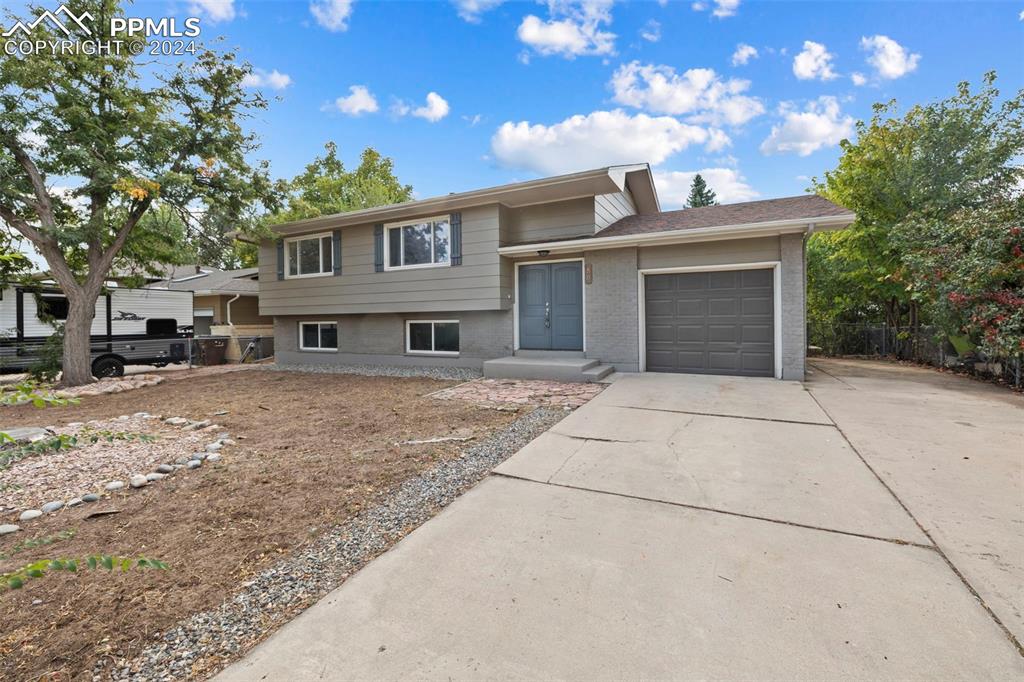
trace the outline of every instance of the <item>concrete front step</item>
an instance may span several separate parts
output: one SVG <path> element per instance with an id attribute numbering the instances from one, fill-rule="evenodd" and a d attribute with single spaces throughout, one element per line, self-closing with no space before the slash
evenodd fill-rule
<path id="1" fill-rule="evenodd" d="M 521 349 L 514 351 L 514 357 L 550 359 L 583 359 L 585 356 L 583 351 L 547 350 L 534 350 Z"/>
<path id="2" fill-rule="evenodd" d="M 510 356 L 486 361 L 483 364 L 484 376 L 490 378 L 508 378 L 582 382 L 598 381 L 608 375 L 614 368 L 609 365 L 601 365 L 599 360 L 586 358 L 564 357 L 532 357 Z"/>

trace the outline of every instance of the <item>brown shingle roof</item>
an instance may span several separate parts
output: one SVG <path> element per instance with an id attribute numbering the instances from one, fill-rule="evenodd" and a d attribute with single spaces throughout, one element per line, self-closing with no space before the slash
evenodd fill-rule
<path id="1" fill-rule="evenodd" d="M 654 214 L 629 216 L 618 221 L 596 233 L 595 237 L 606 237 L 692 229 L 788 220 L 798 220 L 821 217 L 853 215 L 851 211 L 817 195 L 802 195 L 793 197 L 685 209 Z"/>

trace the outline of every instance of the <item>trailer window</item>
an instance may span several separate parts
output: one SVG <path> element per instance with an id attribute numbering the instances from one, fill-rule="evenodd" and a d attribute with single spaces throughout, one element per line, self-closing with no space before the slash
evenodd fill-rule
<path id="1" fill-rule="evenodd" d="M 177 324 L 176 319 L 168 319 L 152 318 L 146 320 L 146 335 L 175 335 L 177 332 Z"/>
<path id="2" fill-rule="evenodd" d="M 38 299 L 37 310 L 37 317 L 41 320 L 46 321 L 46 319 L 67 320 L 69 309 L 69 304 L 67 298 L 63 296 L 43 296 Z"/>

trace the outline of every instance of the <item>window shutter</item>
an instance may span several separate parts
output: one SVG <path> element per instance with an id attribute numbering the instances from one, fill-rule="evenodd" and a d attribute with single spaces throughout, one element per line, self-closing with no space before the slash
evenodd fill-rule
<path id="1" fill-rule="evenodd" d="M 342 259 L 341 236 L 341 230 L 334 230 L 332 233 L 332 242 L 333 250 L 332 254 L 333 274 L 334 276 L 338 276 L 342 274 Z"/>
<path id="2" fill-rule="evenodd" d="M 376 224 L 374 228 L 374 243 L 375 265 L 375 272 L 382 272 L 384 269 L 384 231 L 383 224 Z"/>
<path id="3" fill-rule="evenodd" d="M 451 256 L 450 260 L 452 266 L 458 266 L 462 264 L 462 237 L 461 212 L 455 212 L 450 215 L 451 241 Z"/>
<path id="4" fill-rule="evenodd" d="M 284 245 L 283 240 L 279 239 L 276 243 L 277 265 L 277 279 L 281 280 L 285 279 L 285 268 Z"/>

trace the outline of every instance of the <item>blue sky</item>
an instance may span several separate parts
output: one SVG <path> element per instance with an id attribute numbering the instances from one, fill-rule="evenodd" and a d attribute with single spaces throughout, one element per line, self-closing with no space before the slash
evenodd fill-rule
<path id="1" fill-rule="evenodd" d="M 1024 2 L 755 2 L 750 0 L 529 2 L 486 0 L 375 2 L 367 0 L 260 1 L 244 0 L 144 0 L 132 12 L 154 16 L 195 14 L 203 18 L 203 40 L 221 35 L 259 70 L 258 86 L 273 102 L 254 124 L 275 174 L 291 178 L 332 139 L 350 166 L 367 145 L 394 159 L 397 175 L 423 197 L 620 162 L 652 162 L 664 207 L 679 207 L 694 171 L 701 171 L 725 201 L 799 194 L 838 158 L 838 140 L 852 133 L 852 121 L 869 116 L 872 103 L 896 97 L 901 106 L 946 97 L 963 78 L 977 83 L 985 71 L 997 69 L 1004 92 L 1024 86 Z"/>

